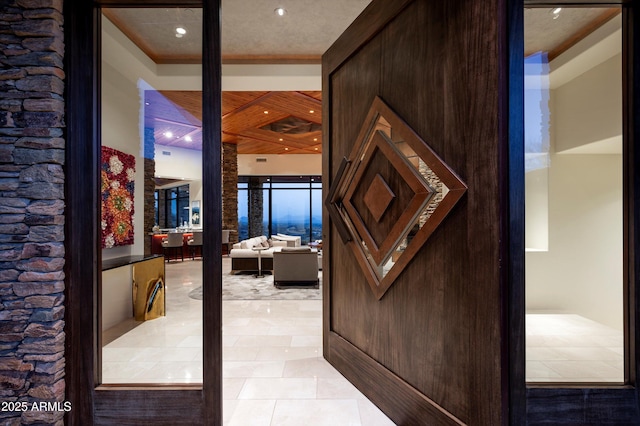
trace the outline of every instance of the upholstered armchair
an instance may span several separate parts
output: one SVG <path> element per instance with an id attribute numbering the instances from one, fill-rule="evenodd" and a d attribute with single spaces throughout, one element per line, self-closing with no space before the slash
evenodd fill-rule
<path id="1" fill-rule="evenodd" d="M 281 250 L 273 253 L 273 263 L 274 285 L 279 288 L 285 288 L 288 286 L 311 286 L 315 288 L 319 287 L 318 270 L 318 255 L 317 250 L 306 247 L 283 247 Z"/>

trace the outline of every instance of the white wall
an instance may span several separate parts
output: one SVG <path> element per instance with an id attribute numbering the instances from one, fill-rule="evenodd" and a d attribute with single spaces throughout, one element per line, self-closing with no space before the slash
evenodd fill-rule
<path id="1" fill-rule="evenodd" d="M 141 154 L 141 148 L 138 123 L 140 101 L 135 83 L 128 79 L 107 63 L 103 63 L 102 72 L 102 145 L 113 148 L 131 155 L 135 156 L 134 218 L 134 244 L 130 246 L 120 246 L 109 249 L 103 249 L 102 254 L 104 259 L 130 255 L 139 255 L 144 253 L 144 240 L 146 236 L 143 228 L 144 192 L 144 160 Z"/>
<path id="2" fill-rule="evenodd" d="M 526 228 L 525 233 L 525 246 L 527 251 L 543 251 L 548 250 L 549 220 L 548 190 L 549 186 L 548 172 L 548 168 L 539 168 L 525 173 L 525 204 L 526 208 L 525 215 L 526 219 L 525 224 Z"/>
<path id="3" fill-rule="evenodd" d="M 133 317 L 132 292 L 133 279 L 132 274 L 132 268 L 129 266 L 109 270 L 102 273 L 102 331 L 106 330 L 128 319 Z"/>
<path id="4" fill-rule="evenodd" d="M 559 152 L 578 147 L 621 136 L 622 128 L 622 89 L 621 85 L 622 65 L 621 55 L 619 54 L 605 62 L 591 69 L 555 90 L 555 110 L 553 111 L 555 128 L 556 151 Z"/>
<path id="5" fill-rule="evenodd" d="M 526 303 L 528 311 L 547 311 L 576 313 L 619 329 L 622 328 L 623 295 L 622 232 L 622 159 L 620 155 L 552 155 L 549 177 L 549 252 L 526 252 Z"/>
<path id="6" fill-rule="evenodd" d="M 539 311 L 575 313 L 619 329 L 623 327 L 622 167 L 621 143 L 622 117 L 621 55 L 617 54 L 604 60 L 585 72 L 576 72 L 560 86 L 552 86 L 550 93 L 551 146 L 550 167 L 526 174 L 526 200 L 528 217 L 526 229 L 528 233 L 540 233 L 527 236 L 527 246 L 534 246 L 548 237 L 548 251 L 526 251 L 526 304 L 528 312 Z M 543 199 L 545 182 L 548 181 L 548 200 Z M 544 234 L 544 215 L 547 219 L 548 233 Z"/>
<path id="7" fill-rule="evenodd" d="M 322 173 L 322 155 L 318 154 L 296 154 L 274 155 L 258 155 L 240 154 L 238 157 L 238 175 L 261 175 L 265 176 L 274 175 L 315 175 L 320 176 Z M 255 158 L 265 158 L 267 162 L 257 162 Z"/>

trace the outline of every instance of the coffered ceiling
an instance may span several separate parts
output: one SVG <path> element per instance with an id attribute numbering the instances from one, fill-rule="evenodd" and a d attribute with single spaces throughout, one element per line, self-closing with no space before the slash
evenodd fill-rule
<path id="1" fill-rule="evenodd" d="M 321 92 L 289 92 L 225 91 L 222 97 L 222 142 L 237 144 L 239 154 L 321 154 L 321 119 L 322 113 Z M 201 91 L 147 91 L 145 97 L 145 119 L 147 128 L 153 128 L 156 144 L 199 150 L 202 148 L 201 129 L 202 110 Z"/>

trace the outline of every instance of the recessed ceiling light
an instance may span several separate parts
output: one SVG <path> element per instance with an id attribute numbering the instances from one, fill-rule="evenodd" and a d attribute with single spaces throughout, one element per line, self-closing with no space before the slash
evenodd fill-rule
<path id="1" fill-rule="evenodd" d="M 317 141 L 317 138 L 312 139 L 315 141 Z"/>
<path id="2" fill-rule="evenodd" d="M 285 150 L 287 151 L 290 149 L 287 147 L 285 147 Z"/>
<path id="3" fill-rule="evenodd" d="M 146 104 L 147 106 L 151 104 L 149 102 L 145 102 L 145 106 Z"/>
<path id="4" fill-rule="evenodd" d="M 279 138 L 279 141 L 283 141 L 283 138 Z"/>
<path id="5" fill-rule="evenodd" d="M 179 38 L 183 37 L 186 33 L 186 29 L 182 27 L 177 27 L 175 31 L 176 31 L 176 37 Z"/>
<path id="6" fill-rule="evenodd" d="M 287 10 L 281 7 L 274 9 L 274 13 L 279 16 L 283 16 L 286 15 L 287 11 Z"/>
<path id="7" fill-rule="evenodd" d="M 318 151 L 319 150 L 316 146 L 315 150 Z"/>
<path id="8" fill-rule="evenodd" d="M 173 133 L 170 131 L 168 131 L 163 134 L 163 135 L 168 138 L 172 138 L 173 137 Z"/>
<path id="9" fill-rule="evenodd" d="M 308 111 L 311 113 L 312 113 L 316 112 L 313 110 Z"/>
<path id="10" fill-rule="evenodd" d="M 559 18 L 560 14 L 560 13 L 562 10 L 562 8 L 560 7 L 558 7 L 551 10 L 551 11 L 554 20 Z"/>
<path id="11" fill-rule="evenodd" d="M 185 135 L 185 141 L 190 142 L 192 142 L 192 140 L 191 136 L 187 135 L 186 137 Z"/>
<path id="12" fill-rule="evenodd" d="M 266 110 L 265 109 L 264 114 L 268 114 L 270 112 Z"/>

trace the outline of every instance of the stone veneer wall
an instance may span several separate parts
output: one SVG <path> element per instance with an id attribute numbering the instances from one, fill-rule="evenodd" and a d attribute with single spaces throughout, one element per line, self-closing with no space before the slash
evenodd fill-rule
<path id="1" fill-rule="evenodd" d="M 155 187 L 155 161 L 152 159 L 144 158 L 144 220 L 143 225 L 144 227 L 143 231 L 144 237 L 144 255 L 151 255 L 151 240 L 147 234 L 152 231 L 156 221 L 155 218 L 155 203 L 154 199 Z"/>
<path id="2" fill-rule="evenodd" d="M 237 231 L 230 233 L 230 242 L 238 242 L 238 193 L 237 189 L 238 181 L 237 144 L 223 143 L 222 162 L 222 177 L 223 185 L 222 192 L 223 196 L 222 203 L 222 228 Z"/>
<path id="3" fill-rule="evenodd" d="M 64 410 L 32 411 L 33 403 L 62 403 L 65 394 L 64 272 L 64 174 L 65 142 L 63 138 L 64 100 L 63 96 L 64 82 L 63 60 L 64 50 L 62 0 L 1 0 L 0 5 L 0 198 L 0 371 L 0 401 L 27 403 L 27 411 L 0 411 L 0 423 L 4 425 L 32 424 L 45 425 L 62 425 Z"/>
<path id="4" fill-rule="evenodd" d="M 154 200 L 155 186 L 155 140 L 153 128 L 149 128 L 145 127 L 144 132 L 144 209 L 143 213 L 144 255 L 151 255 L 151 240 L 147 235 L 156 223 L 155 216 L 155 204 Z"/>
<path id="5" fill-rule="evenodd" d="M 263 194 L 262 181 L 260 177 L 251 176 L 249 179 L 248 191 L 249 199 L 248 207 L 249 219 L 248 227 L 249 237 L 265 235 L 265 230 L 263 230 Z"/>

